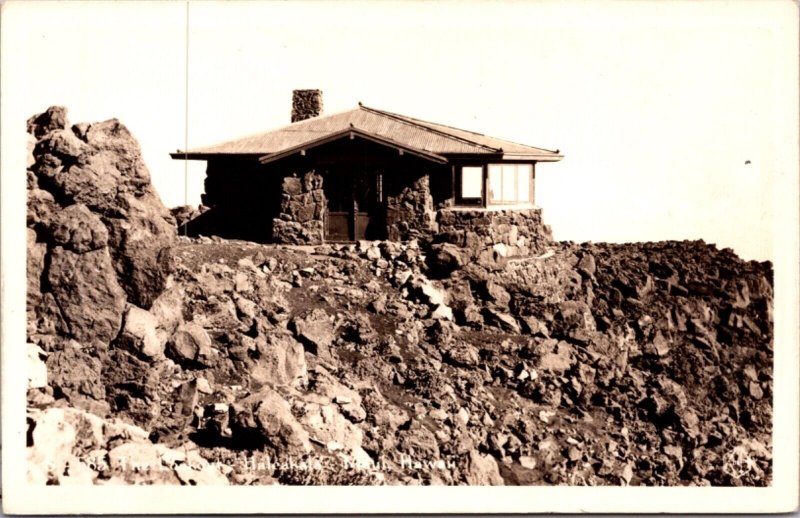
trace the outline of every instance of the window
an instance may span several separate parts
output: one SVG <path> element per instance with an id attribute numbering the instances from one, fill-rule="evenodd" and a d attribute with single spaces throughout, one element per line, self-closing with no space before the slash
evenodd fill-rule
<path id="1" fill-rule="evenodd" d="M 482 166 L 464 166 L 461 170 L 461 199 L 471 199 L 482 198 L 483 170 Z"/>
<path id="2" fill-rule="evenodd" d="M 490 164 L 488 167 L 489 195 L 488 200 L 489 204 L 525 204 L 531 202 L 530 189 L 532 173 L 532 164 Z"/>

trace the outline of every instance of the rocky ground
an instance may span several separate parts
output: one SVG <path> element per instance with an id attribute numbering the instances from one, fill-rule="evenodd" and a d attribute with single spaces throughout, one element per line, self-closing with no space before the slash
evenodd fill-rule
<path id="1" fill-rule="evenodd" d="M 703 242 L 669 242 L 625 245 L 552 243 L 537 257 L 471 262 L 457 246 L 385 242 L 294 247 L 176 236 L 175 219 L 153 193 L 135 141 L 118 121 L 68 127 L 63 111 L 52 109 L 28 122 L 36 141 L 29 170 L 29 342 L 28 439 L 29 479 L 40 483 L 353 484 L 770 485 L 772 474 L 772 271 L 770 263 L 747 262 Z"/>

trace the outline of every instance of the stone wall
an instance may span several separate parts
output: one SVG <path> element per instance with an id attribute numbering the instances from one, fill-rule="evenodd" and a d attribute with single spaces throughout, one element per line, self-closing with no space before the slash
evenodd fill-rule
<path id="1" fill-rule="evenodd" d="M 322 177 L 313 170 L 304 175 L 302 179 L 296 176 L 285 177 L 282 184 L 281 207 L 279 216 L 273 220 L 273 238 L 275 242 L 286 244 L 320 244 L 324 241 L 327 206 L 326 198 L 322 188 Z"/>
<path id="2" fill-rule="evenodd" d="M 438 211 L 439 232 L 434 240 L 440 243 L 449 243 L 467 250 L 472 259 L 491 260 L 502 258 L 534 254 L 543 252 L 548 243 L 552 242 L 551 228 L 543 223 L 541 208 L 518 210 L 450 209 Z"/>
<path id="3" fill-rule="evenodd" d="M 181 228 L 181 232 L 194 237 L 201 236 L 216 236 L 226 239 L 243 240 L 264 243 L 272 242 L 272 223 L 280 213 L 282 197 L 282 179 L 298 169 L 293 167 L 287 171 L 282 168 L 271 168 L 267 170 L 255 159 L 223 157 L 208 160 L 205 182 L 205 192 L 202 197 L 203 208 Z"/>
<path id="4" fill-rule="evenodd" d="M 388 239 L 394 241 L 403 241 L 411 239 L 425 237 L 436 231 L 436 214 L 433 208 L 433 199 L 431 195 L 429 175 L 422 175 L 409 186 L 402 188 L 398 194 L 387 196 L 386 200 L 387 212 L 386 219 Z"/>

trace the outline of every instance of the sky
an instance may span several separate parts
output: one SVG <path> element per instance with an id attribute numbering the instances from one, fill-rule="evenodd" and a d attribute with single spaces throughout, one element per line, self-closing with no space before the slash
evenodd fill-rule
<path id="1" fill-rule="evenodd" d="M 6 115 L 11 109 L 21 129 L 27 117 L 52 105 L 67 106 L 71 123 L 119 118 L 137 137 L 157 191 L 167 206 L 200 203 L 205 163 L 171 160 L 168 152 L 221 142 L 288 124 L 292 89 L 322 88 L 325 114 L 352 109 L 358 103 L 562 152 L 565 159 L 537 167 L 536 200 L 558 240 L 602 242 L 698 239 L 733 249 L 746 259 L 772 259 L 781 241 L 779 220 L 796 216 L 797 145 L 796 12 L 791 2 L 765 0 L 760 2 L 407 2 L 403 3 L 245 2 L 9 2 L 3 5 L 4 70 L 13 69 L 15 81 L 3 82 Z"/>

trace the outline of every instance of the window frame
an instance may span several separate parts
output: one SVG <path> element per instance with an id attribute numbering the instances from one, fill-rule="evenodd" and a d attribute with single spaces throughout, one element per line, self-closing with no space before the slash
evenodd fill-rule
<path id="1" fill-rule="evenodd" d="M 533 206 L 535 168 L 533 163 L 519 162 L 498 162 L 494 163 L 487 163 L 485 168 L 486 180 L 486 207 L 497 206 L 525 206 L 529 205 Z M 508 200 L 503 197 L 505 186 L 505 174 L 503 168 L 508 166 L 514 166 L 514 192 L 517 197 L 513 200 Z M 500 183 L 500 194 L 499 199 L 492 199 L 492 192 L 490 188 L 490 168 L 493 166 L 499 167 Z M 519 188 L 520 166 L 525 166 L 528 178 L 527 200 L 521 201 Z"/>
<path id="2" fill-rule="evenodd" d="M 535 198 L 535 169 L 536 162 L 516 162 L 512 161 L 492 162 L 484 162 L 466 161 L 452 165 L 454 206 L 459 207 L 483 208 L 500 207 L 533 207 Z M 509 166 L 514 165 L 517 169 L 515 176 L 515 191 L 517 195 L 517 201 L 495 201 L 490 199 L 489 166 Z M 480 198 L 462 198 L 463 167 L 480 167 L 482 172 L 481 193 Z M 519 166 L 525 166 L 528 171 L 528 201 L 519 201 Z"/>
<path id="3" fill-rule="evenodd" d="M 486 164 L 478 163 L 465 163 L 455 166 L 457 173 L 455 176 L 454 195 L 455 201 L 457 206 L 481 207 L 485 207 L 487 198 L 486 181 L 487 174 L 486 169 Z M 463 172 L 464 168 L 481 168 L 481 189 L 480 196 L 467 198 L 462 196 L 463 176 Z"/>

